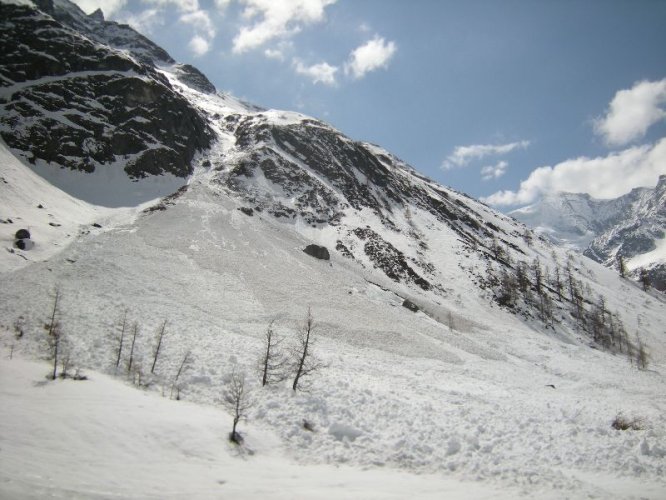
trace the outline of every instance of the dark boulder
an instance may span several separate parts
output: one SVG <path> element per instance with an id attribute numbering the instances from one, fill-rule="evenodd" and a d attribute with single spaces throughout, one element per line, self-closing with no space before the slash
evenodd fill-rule
<path id="1" fill-rule="evenodd" d="M 33 248 L 34 246 L 34 242 L 30 239 L 17 239 L 15 242 L 16 249 L 17 248 L 21 250 L 29 250 Z"/>
<path id="2" fill-rule="evenodd" d="M 30 232 L 26 229 L 19 229 L 15 234 L 15 238 L 18 240 L 26 239 L 30 239 L 31 237 Z"/>
<path id="3" fill-rule="evenodd" d="M 405 299 L 402 304 L 402 306 L 408 309 L 413 312 L 417 312 L 419 311 L 419 307 L 411 301 L 409 299 Z"/>
<path id="4" fill-rule="evenodd" d="M 313 244 L 309 244 L 303 251 L 307 254 L 321 260 L 330 260 L 330 256 L 329 252 L 326 247 L 321 246 Z"/>

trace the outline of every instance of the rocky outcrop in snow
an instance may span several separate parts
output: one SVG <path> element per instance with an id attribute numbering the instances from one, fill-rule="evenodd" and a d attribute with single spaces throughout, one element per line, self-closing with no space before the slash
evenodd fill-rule
<path id="1" fill-rule="evenodd" d="M 0 134 L 6 143 L 32 163 L 40 161 L 74 170 L 91 172 L 97 169 L 122 168 L 131 179 L 168 173 L 181 178 L 191 174 L 194 154 L 208 147 L 214 138 L 205 119 L 170 83 L 156 68 L 156 64 L 174 64 L 168 54 L 129 27 L 106 21 L 98 15 L 87 16 L 74 5 L 63 0 L 42 3 L 45 10 L 37 10 L 29 5 L 0 4 Z M 212 85 L 197 71 L 190 67 L 176 66 L 174 72 L 202 91 L 214 91 Z"/>

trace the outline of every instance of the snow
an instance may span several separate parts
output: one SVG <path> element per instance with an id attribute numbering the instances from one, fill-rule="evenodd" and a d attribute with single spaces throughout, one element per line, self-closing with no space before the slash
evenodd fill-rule
<path id="1" fill-rule="evenodd" d="M 84 233 L 99 233 L 114 220 L 131 221 L 132 213 L 128 210 L 113 210 L 88 204 L 65 193 L 34 172 L 13 155 L 4 143 L 0 141 L 0 221 L 0 240 L 2 247 L 0 254 L 0 272 L 5 272 L 26 266 L 33 261 L 45 261 L 76 240 L 78 236 Z M 14 247 L 14 234 L 21 228 L 26 229 L 30 232 L 34 245 L 29 251 L 22 251 Z M 102 228 L 93 228 L 92 223 L 98 223 Z"/>
<path id="2" fill-rule="evenodd" d="M 114 208 L 138 206 L 172 193 L 187 183 L 187 179 L 181 178 L 169 173 L 138 179 L 130 179 L 123 169 L 131 156 L 117 156 L 115 161 L 104 164 L 96 163 L 94 172 L 90 173 L 61 168 L 38 159 L 30 168 L 41 177 L 60 189 L 79 199 L 104 207 Z M 151 149 L 150 145 L 145 149 Z"/>
<path id="3" fill-rule="evenodd" d="M 382 469 L 363 470 L 343 465 L 301 465 L 283 455 L 271 433 L 248 425 L 246 444 L 239 450 L 225 439 L 231 427 L 231 418 L 218 408 L 173 401 L 137 390 L 101 374 L 90 372 L 88 381 L 59 380 L 48 382 L 44 378 L 48 365 L 14 358 L 10 361 L 4 351 L 0 376 L 0 497 L 29 499 L 54 498 L 82 499 L 109 498 L 190 498 L 287 499 L 296 498 L 327 499 L 362 498 L 366 499 L 437 498 L 512 498 L 511 491 L 438 475 L 418 474 Z"/>
<path id="4" fill-rule="evenodd" d="M 112 412 L 99 401 L 116 401 L 114 380 L 71 398 L 87 408 L 101 405 L 97 415 L 66 413 L 58 421 L 67 440 L 44 451 L 40 492 L 69 496 L 78 490 L 83 498 L 118 491 L 119 496 L 163 497 L 168 490 L 182 496 L 209 497 L 226 485 L 230 496 L 368 498 L 438 497 L 446 490 L 454 497 L 565 497 L 621 498 L 629 491 L 640 497 L 661 498 L 666 490 L 663 451 L 666 447 L 666 395 L 664 388 L 663 302 L 619 281 L 613 272 L 583 259 L 575 263 L 597 294 L 604 291 L 611 309 L 620 310 L 630 332 L 637 326 L 653 353 L 652 370 L 640 373 L 623 358 L 593 349 L 565 329 L 545 333 L 487 301 L 462 267 L 482 266 L 475 254 L 467 254 L 448 228 L 435 225 L 431 215 L 415 209 L 411 218 L 435 251 L 447 296 L 436 296 L 391 281 L 370 266 L 364 267 L 333 252 L 331 262 L 318 261 L 300 251 L 316 237 L 318 229 L 286 224 L 260 213 L 250 218 L 237 210 L 239 203 L 209 181 L 212 172 L 198 171 L 185 194 L 165 211 L 143 214 L 80 238 L 59 253 L 4 276 L 12 280 L 12 289 L 0 289 L 0 324 L 9 325 L 21 314 L 25 319 L 25 337 L 17 342 L 9 332 L 0 335 L 0 344 L 24 356 L 41 357 L 44 321 L 55 285 L 62 289 L 62 320 L 78 365 L 109 371 L 115 342 L 110 339 L 124 307 L 140 325 L 138 363 L 149 363 L 155 332 L 164 319 L 169 320 L 154 390 L 158 395 L 172 378 L 185 351 L 190 350 L 195 361 L 179 404 L 137 391 L 138 401 Z M 317 322 L 315 351 L 327 367 L 311 377 L 308 392 L 293 394 L 287 384 L 261 390 L 253 370 L 261 347 L 261 335 L 272 319 L 279 334 L 291 343 L 309 304 Z M 236 455 L 224 442 L 230 417 L 216 408 L 229 371 L 236 362 L 245 369 L 257 403 L 241 428 L 253 457 Z M 103 450 L 76 469 L 61 463 L 48 465 L 58 445 Z M 620 411 L 646 419 L 646 430 L 621 432 L 609 426 Z M 44 415 L 35 410 L 31 419 L 22 414 L 0 420 L 25 423 L 25 435 L 44 435 Z M 11 403 L 9 391 L 2 392 L 1 409 L 43 407 L 46 401 Z M 11 455 L 33 457 L 37 452 L 26 437 Z M 30 467 L 1 463 L 5 475 L 30 474 Z M 120 429 L 110 442 L 80 442 L 104 435 L 99 429 Z M 87 387 L 84 382 L 57 381 L 36 392 L 62 387 Z M 417 315 L 400 305 L 404 295 L 424 307 Z M 86 427 L 107 414 L 130 419 L 113 424 L 101 419 L 96 429 Z M 25 488 L 27 483 L 0 483 L 7 495 Z M 550 253 L 537 241 L 526 258 Z M 375 224 L 370 213 L 356 213 L 357 221 Z M 76 449 L 69 456 L 90 456 L 90 451 Z M 510 226 L 499 214 L 492 223 Z M 447 326 L 448 312 L 453 314 L 454 330 Z M 316 431 L 302 429 L 304 418 Z M 107 378 L 95 373 L 93 383 Z"/>
<path id="5" fill-rule="evenodd" d="M 397 230 L 387 229 L 371 209 L 346 210 L 340 226 L 312 227 L 298 218 L 284 222 L 257 211 L 251 218 L 238 210 L 242 205 L 218 180 L 239 153 L 222 117 L 232 114 L 279 126 L 301 123 L 308 118 L 298 113 L 254 108 L 226 94 L 202 94 L 178 80 L 176 66 L 162 66 L 160 70 L 176 89 L 208 116 L 219 142 L 196 160 L 187 191 L 163 211 L 142 212 L 146 205 L 111 209 L 92 205 L 67 195 L 32 170 L 37 170 L 81 197 L 106 191 L 112 206 L 123 205 L 129 188 L 149 189 L 142 201 L 176 188 L 166 176 L 144 184 L 121 181 L 117 167 L 90 175 L 26 165 L 1 147 L 0 219 L 12 218 L 14 224 L 1 224 L 0 277 L 8 286 L 0 287 L 0 497 L 14 498 L 547 498 L 666 498 L 666 339 L 664 335 L 664 301 L 618 279 L 617 274 L 581 257 L 571 260 L 577 277 L 589 287 L 588 301 L 603 293 L 608 309 L 618 312 L 633 339 L 638 331 L 651 353 L 650 370 L 638 371 L 626 358 L 591 348 L 589 339 L 573 329 L 565 308 L 556 309 L 556 324 L 552 329 L 498 307 L 474 279 L 487 273 L 488 261 L 462 241 L 458 232 L 417 207 L 394 217 Z M 418 259 L 417 232 L 435 269 L 425 277 L 440 289 L 427 291 L 391 280 L 362 253 L 354 262 L 331 250 L 331 261 L 316 260 L 301 251 L 313 241 L 334 250 L 337 239 L 352 244 L 349 230 L 367 225 L 411 258 Z M 313 351 L 324 367 L 304 381 L 308 390 L 293 392 L 288 382 L 262 389 L 255 368 L 269 322 L 290 347 L 310 306 L 316 322 Z M 499 228 L 506 243 L 520 249 L 522 260 L 564 265 L 569 254 L 538 239 L 526 246 L 523 226 L 456 192 L 445 191 L 451 203 L 461 202 L 481 220 Z M 48 365 L 32 361 L 45 355 L 43 327 L 57 287 L 62 295 L 60 318 L 71 358 L 91 379 L 45 381 Z M 126 378 L 127 344 L 118 370 L 114 369 L 117 329 L 123 310 L 139 330 L 134 362 L 148 372 L 158 327 L 168 321 L 161 356 L 147 391 L 132 387 Z M 240 428 L 245 443 L 239 449 L 226 441 L 232 418 L 219 404 L 229 373 L 238 365 L 246 374 L 254 405 Z M 183 378 L 182 402 L 165 398 L 184 353 L 191 352 L 192 366 Z M 10 248 L 19 223 L 32 231 L 36 246 L 26 253 Z M 615 431 L 610 424 L 619 412 L 645 422 L 641 430 Z M 279 198 L 287 195 L 262 176 L 247 181 L 249 188 Z M 445 190 L 395 160 L 402 174 L 432 192 Z M 17 339 L 11 325 L 22 317 L 24 336 Z M 416 314 L 401 305 L 406 297 L 421 308 Z M 372 152 L 394 158 L 378 146 L 365 145 Z M 304 170 L 312 172 L 302 161 L 289 157 Z M 208 158 L 215 169 L 202 166 Z"/>
<path id="6" fill-rule="evenodd" d="M 627 269 L 632 270 L 644 267 L 650 267 L 657 264 L 666 263 L 666 237 L 664 237 L 655 241 L 656 248 L 651 251 L 637 255 L 626 262 Z"/>

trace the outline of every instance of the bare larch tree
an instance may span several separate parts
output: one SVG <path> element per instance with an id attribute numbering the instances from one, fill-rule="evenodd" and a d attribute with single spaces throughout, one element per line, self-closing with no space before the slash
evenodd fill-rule
<path id="1" fill-rule="evenodd" d="M 50 378 L 55 381 L 57 373 L 58 358 L 63 336 L 61 325 L 58 317 L 60 313 L 59 309 L 61 297 L 60 289 L 56 287 L 54 294 L 54 298 L 50 316 L 50 321 L 45 326 L 48 336 L 47 338 L 51 352 L 51 356 L 53 360 L 53 370 Z"/>
<path id="2" fill-rule="evenodd" d="M 223 406 L 231 412 L 233 417 L 233 425 L 232 430 L 229 436 L 229 440 L 237 444 L 242 444 L 242 439 L 237 430 L 237 426 L 241 419 L 246 418 L 249 410 L 252 406 L 252 402 L 249 390 L 246 384 L 245 375 L 239 372 L 238 367 L 234 366 L 227 386 L 224 391 L 222 402 Z"/>
<path id="3" fill-rule="evenodd" d="M 157 344 L 154 351 L 154 357 L 153 362 L 150 373 L 153 374 L 156 366 L 162 343 L 164 337 L 167 320 L 164 320 L 160 329 L 158 333 L 157 340 Z"/>
<path id="4" fill-rule="evenodd" d="M 293 355 L 294 378 L 292 388 L 295 392 L 297 390 L 302 378 L 307 376 L 319 369 L 321 365 L 312 353 L 312 345 L 314 338 L 313 332 L 316 325 L 309 306 L 308 311 L 304 324 L 299 333 L 296 346 L 294 347 L 292 357 Z"/>
<path id="5" fill-rule="evenodd" d="M 265 333 L 264 340 L 264 350 L 259 361 L 262 378 L 262 386 L 282 382 L 285 378 L 285 370 L 286 360 L 280 348 L 283 339 L 278 336 L 274 328 L 275 320 L 272 320 L 269 324 Z"/>

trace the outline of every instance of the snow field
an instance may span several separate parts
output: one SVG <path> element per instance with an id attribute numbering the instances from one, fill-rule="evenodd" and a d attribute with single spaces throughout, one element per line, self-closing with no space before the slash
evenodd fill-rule
<path id="1" fill-rule="evenodd" d="M 133 388 L 101 374 L 90 372 L 88 381 L 59 380 L 48 382 L 43 378 L 49 366 L 15 358 L 9 361 L 4 350 L 0 373 L 0 497 L 29 499 L 54 498 L 79 499 L 131 498 L 135 499 L 228 498 L 396 499 L 416 495 L 420 498 L 439 498 L 443 495 L 471 498 L 511 498 L 508 494 L 483 485 L 435 475 L 420 475 L 380 469 L 361 470 L 346 466 L 296 464 L 283 455 L 271 434 L 251 425 L 243 450 L 226 441 L 231 419 L 217 408 L 172 401 Z"/>
<path id="2" fill-rule="evenodd" d="M 620 311 L 629 331 L 639 330 L 653 352 L 652 371 L 638 372 L 623 358 L 589 348 L 587 340 L 562 327 L 549 332 L 496 306 L 470 279 L 470 273 L 483 275 L 487 264 L 458 241 L 454 233 L 417 209 L 409 221 L 432 249 L 427 255 L 439 270 L 434 278 L 445 293 L 426 292 L 389 280 L 368 261 L 352 262 L 334 252 L 329 263 L 306 256 L 301 249 L 313 241 L 333 248 L 339 232 L 277 221 L 260 213 L 250 217 L 237 210 L 240 205 L 209 181 L 216 174 L 198 169 L 186 193 L 164 211 L 113 210 L 103 228 L 65 240 L 52 236 L 59 245 L 50 254 L 29 254 L 36 262 L 25 268 L 12 264 L 4 269 L 0 298 L 1 344 L 27 357 L 44 357 L 44 325 L 56 286 L 62 291 L 61 319 L 75 363 L 113 374 L 117 327 L 126 307 L 129 323 L 140 323 L 135 362 L 149 372 L 156 333 L 164 319 L 169 321 L 151 392 L 167 394 L 184 352 L 192 351 L 193 365 L 184 378 L 183 402 L 173 402 L 123 386 L 117 380 L 97 387 L 93 405 L 86 404 L 87 395 L 76 397 L 86 407 L 99 405 L 90 419 L 74 417 L 63 408 L 63 433 L 87 457 L 92 449 L 104 450 L 97 462 L 88 460 L 81 471 L 47 465 L 67 442 L 56 438 L 41 456 L 48 476 L 39 476 L 35 496 L 88 497 L 196 497 L 353 498 L 440 498 L 445 491 L 456 497 L 530 497 L 663 498 L 664 492 L 666 401 L 663 374 L 663 303 L 623 282 L 603 267 L 576 258 L 577 273 L 608 298 L 608 309 Z M 310 391 L 294 394 L 287 385 L 260 389 L 255 366 L 262 348 L 261 338 L 270 320 L 289 345 L 311 306 L 317 325 L 315 351 L 327 367 L 311 377 Z M 225 442 L 230 416 L 221 430 L 210 423 L 225 413 L 217 408 L 227 377 L 235 364 L 246 371 L 255 401 L 248 423 L 240 424 L 252 457 L 235 455 Z M 17 410 L 6 421 L 24 422 L 24 440 L 12 450 L 26 465 L 41 448 L 28 437 L 45 434 L 43 412 L 28 418 L 19 410 L 30 395 L 2 392 L 2 406 Z M 95 441 L 110 412 L 105 394 L 119 388 L 132 403 L 123 407 L 133 429 L 126 443 L 121 428 L 112 426 L 113 443 Z M 528 250 L 510 220 L 466 199 L 472 207 L 508 233 L 506 239 L 525 248 L 524 260 L 549 259 L 553 248 L 537 240 Z M 7 472 L 0 492 L 27 494 L 35 475 L 2 465 Z M 609 426 L 619 412 L 645 419 L 644 430 L 620 432 Z M 348 213 L 347 227 L 379 226 L 374 213 Z M 25 317 L 25 337 L 17 342 L 9 330 L 19 315 Z M 380 236 L 402 248 L 410 243 L 400 234 L 387 231 Z M 424 312 L 413 313 L 400 306 L 404 296 L 418 303 Z M 234 471 L 240 483 L 219 476 L 217 464 Z M 66 198 L 45 184 L 51 207 Z M 255 479 L 258 465 L 265 466 L 267 481 Z M 60 381 L 42 388 L 80 386 Z M 126 343 L 119 379 L 128 360 Z M 558 261 L 564 266 L 566 253 L 557 250 Z M 228 143 L 215 153 L 226 158 Z M 455 325 L 451 332 L 446 323 L 450 313 Z M 314 427 L 314 433 L 303 428 L 304 419 Z M 98 427 L 82 431 L 97 418 Z M 100 473 L 102 467 L 119 474 Z"/>
<path id="3" fill-rule="evenodd" d="M 62 320 L 78 364 L 112 371 L 115 341 L 111 338 L 124 308 L 129 308 L 128 318 L 141 324 L 137 358 L 146 369 L 151 362 L 156 332 L 163 319 L 169 319 L 153 391 L 166 393 L 184 353 L 190 349 L 195 362 L 186 377 L 182 403 L 162 402 L 195 411 L 190 402 L 218 405 L 227 375 L 236 363 L 246 370 L 256 403 L 241 431 L 257 457 L 276 453 L 278 462 L 298 468 L 309 464 L 354 466 L 382 476 L 404 471 L 435 476 L 422 482 L 429 487 L 443 480 L 478 482 L 481 486 L 527 496 L 621 498 L 628 492 L 599 478 L 614 477 L 639 497 L 659 498 L 664 491 L 666 393 L 658 357 L 651 372 L 637 372 L 625 359 L 591 349 L 574 338 L 565 343 L 556 336 L 537 332 L 515 317 L 478 299 L 463 271 L 449 268 L 450 287 L 463 295 L 441 305 L 470 320 L 454 332 L 420 312 L 415 314 L 400 306 L 400 297 L 367 282 L 365 278 L 389 286 L 373 269 L 362 270 L 335 254 L 331 262 L 317 261 L 300 251 L 309 241 L 288 226 L 257 215 L 248 218 L 234 204 L 195 184 L 168 210 L 141 215 L 132 223 L 114 225 L 103 233 L 86 235 L 47 261 L 2 276 L 14 286 L 0 290 L 0 321 L 8 328 L 19 313 L 26 318 L 26 337 L 17 343 L 9 333 L 1 337 L 4 345 L 30 357 L 42 356 L 43 322 L 48 314 L 54 286 L 62 287 Z M 318 325 L 315 351 L 327 367 L 311 377 L 310 391 L 293 394 L 287 385 L 261 389 L 254 367 L 261 351 L 261 336 L 270 320 L 276 318 L 276 330 L 290 342 L 310 305 Z M 611 422 L 618 412 L 645 418 L 645 430 L 621 432 L 610 429 Z M 642 302 L 644 321 L 658 322 L 658 312 L 629 290 L 625 300 Z M 376 492 L 360 491 L 359 498 L 393 494 L 389 488 L 375 485 Z M 157 488 L 135 476 L 131 478 L 142 492 Z M 173 447 L 190 438 L 171 429 Z M 600 287 L 613 287 L 613 282 L 599 271 Z M 304 418 L 314 427 L 315 433 L 303 429 Z M 225 428 L 215 441 L 224 441 Z"/>

